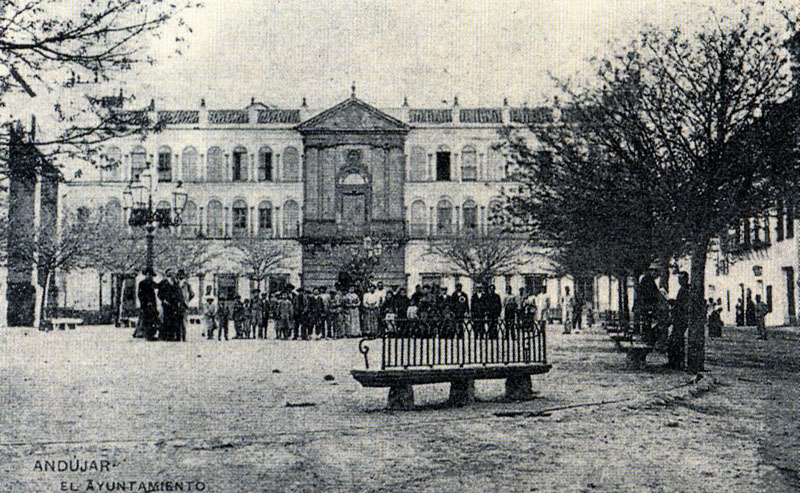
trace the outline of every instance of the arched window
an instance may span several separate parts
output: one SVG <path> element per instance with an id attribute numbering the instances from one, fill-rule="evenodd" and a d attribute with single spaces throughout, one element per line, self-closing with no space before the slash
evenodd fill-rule
<path id="1" fill-rule="evenodd" d="M 272 230 L 273 226 L 272 221 L 272 207 L 271 203 L 267 201 L 262 201 L 258 207 L 258 235 L 262 237 L 268 237 L 272 236 Z"/>
<path id="2" fill-rule="evenodd" d="M 265 146 L 260 148 L 258 156 L 258 181 L 262 182 L 267 181 L 273 181 L 272 161 L 273 157 L 272 148 Z"/>
<path id="3" fill-rule="evenodd" d="M 158 156 L 158 182 L 170 182 L 172 178 L 172 155 L 170 147 L 166 146 L 159 147 Z"/>
<path id="4" fill-rule="evenodd" d="M 214 182 L 223 181 L 225 177 L 225 158 L 222 150 L 218 147 L 212 147 L 208 150 L 207 159 L 207 179 Z"/>
<path id="5" fill-rule="evenodd" d="M 416 200 L 411 205 L 409 222 L 410 220 L 410 229 L 412 235 L 423 235 L 427 233 L 427 215 L 425 203 L 421 200 Z"/>
<path id="6" fill-rule="evenodd" d="M 453 208 L 451 203 L 445 199 L 439 201 L 437 208 L 437 233 L 451 233 L 453 229 Z"/>
<path id="7" fill-rule="evenodd" d="M 437 149 L 436 156 L 436 181 L 451 181 L 451 153 L 449 149 L 446 145 L 442 145 Z"/>
<path id="8" fill-rule="evenodd" d="M 158 222 L 165 226 L 169 226 L 171 223 L 171 206 L 169 202 L 165 200 L 157 202 L 155 209 L 155 216 Z"/>
<path id="9" fill-rule="evenodd" d="M 299 236 L 299 206 L 294 200 L 289 200 L 284 203 L 283 233 L 285 237 L 292 237 Z"/>
<path id="10" fill-rule="evenodd" d="M 477 207 L 474 201 L 470 200 L 466 200 L 462 206 L 463 222 L 463 229 L 466 231 L 473 231 L 477 230 L 478 226 L 477 213 Z"/>
<path id="11" fill-rule="evenodd" d="M 121 160 L 122 154 L 120 148 L 115 146 L 110 146 L 105 153 L 105 162 L 102 164 L 101 179 L 109 181 L 117 181 L 121 179 L 121 166 L 122 168 Z"/>
<path id="12" fill-rule="evenodd" d="M 293 147 L 288 147 L 284 149 L 283 160 L 283 181 L 291 182 L 295 182 L 299 181 L 299 155 L 297 150 Z"/>
<path id="13" fill-rule="evenodd" d="M 410 181 L 422 181 L 427 180 L 428 175 L 427 170 L 427 157 L 425 149 L 418 146 L 416 146 L 411 149 L 411 155 L 410 172 L 409 177 Z"/>
<path id="14" fill-rule="evenodd" d="M 463 148 L 462 153 L 462 160 L 461 177 L 462 181 L 477 181 L 477 154 L 476 150 L 473 146 L 469 145 Z"/>
<path id="15" fill-rule="evenodd" d="M 234 150 L 232 156 L 232 181 L 247 181 L 248 179 L 247 163 L 248 157 L 247 150 L 241 146 L 237 146 Z"/>
<path id="16" fill-rule="evenodd" d="M 223 205 L 217 200 L 212 200 L 208 203 L 207 210 L 207 229 L 206 227 L 207 236 L 214 238 L 222 237 L 224 233 Z"/>
<path id="17" fill-rule="evenodd" d="M 487 179 L 490 181 L 499 181 L 505 179 L 506 173 L 506 163 L 505 158 L 502 153 L 498 149 L 489 148 L 487 152 Z"/>
<path id="18" fill-rule="evenodd" d="M 185 148 L 182 153 L 181 165 L 182 171 L 182 177 L 183 181 L 190 182 L 196 181 L 198 177 L 198 164 L 199 158 L 197 150 L 193 147 L 190 146 Z"/>
<path id="19" fill-rule="evenodd" d="M 131 152 L 131 178 L 133 181 L 137 181 L 142 172 L 147 168 L 147 152 L 143 146 L 135 146 Z"/>
<path id="20" fill-rule="evenodd" d="M 232 210 L 232 233 L 234 237 L 246 237 L 248 233 L 248 211 L 247 204 L 242 200 L 237 200 L 233 203 Z"/>
<path id="21" fill-rule="evenodd" d="M 111 199 L 107 204 L 104 211 L 105 216 L 106 224 L 116 226 L 121 225 L 123 220 L 122 207 L 120 203 L 117 199 Z"/>
<path id="22" fill-rule="evenodd" d="M 192 200 L 187 200 L 182 214 L 181 231 L 186 236 L 195 236 L 198 234 L 199 228 L 197 213 L 197 206 Z"/>

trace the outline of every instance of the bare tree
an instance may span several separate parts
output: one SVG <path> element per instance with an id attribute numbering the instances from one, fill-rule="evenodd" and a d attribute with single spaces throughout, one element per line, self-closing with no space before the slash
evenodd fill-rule
<path id="1" fill-rule="evenodd" d="M 256 281 L 258 286 L 278 269 L 282 267 L 284 262 L 290 257 L 281 245 L 261 239 L 255 238 L 241 238 L 233 241 L 228 245 L 238 253 L 235 259 L 238 264 L 243 270 L 252 280 Z"/>
<path id="2" fill-rule="evenodd" d="M 80 209 L 76 211 L 67 210 L 63 213 L 60 227 L 56 228 L 51 224 L 43 224 L 28 235 L 19 236 L 17 241 L 23 243 L 15 245 L 13 256 L 22 265 L 29 265 L 38 270 L 39 276 L 44 276 L 44 282 L 38 282 L 44 287 L 37 294 L 35 302 L 34 325 L 42 329 L 45 318 L 45 310 L 48 301 L 50 281 L 56 270 L 67 272 L 77 267 L 88 265 L 93 239 L 102 221 L 99 215 L 87 209 Z M 21 227 L 13 224 L 10 227 Z"/>
<path id="3" fill-rule="evenodd" d="M 175 36 L 167 41 L 179 48 L 184 42 L 184 33 L 190 30 L 181 16 L 189 9 L 198 5 L 190 0 L 101 0 L 89 2 L 78 0 L 15 0 L 0 3 L 0 63 L 6 70 L 0 72 L 0 106 L 21 106 L 18 96 L 24 97 L 23 104 L 28 107 L 35 107 L 41 118 L 47 118 L 50 132 L 38 134 L 33 144 L 46 156 L 67 153 L 91 158 L 96 156 L 98 143 L 118 135 L 149 130 L 157 123 L 149 120 L 146 112 L 120 112 L 122 97 L 98 97 L 105 86 L 124 83 L 121 76 L 138 65 L 155 63 L 148 51 L 151 40 L 160 39 L 166 25 Z M 6 173 L 8 133 L 0 134 L 0 173 Z"/>
<path id="4" fill-rule="evenodd" d="M 523 241 L 510 235 L 501 234 L 495 235 L 459 234 L 430 241 L 424 255 L 434 256 L 448 263 L 460 273 L 470 277 L 474 282 L 479 283 L 490 281 L 493 277 L 511 274 L 517 270 L 525 261 L 528 255 Z"/>

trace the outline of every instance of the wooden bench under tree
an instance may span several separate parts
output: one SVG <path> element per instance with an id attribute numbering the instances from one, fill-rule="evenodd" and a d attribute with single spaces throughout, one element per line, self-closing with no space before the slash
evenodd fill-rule
<path id="1" fill-rule="evenodd" d="M 379 339 L 364 339 L 358 346 L 365 359 L 365 369 L 355 369 L 350 373 L 363 387 L 389 388 L 388 406 L 392 409 L 410 409 L 414 407 L 413 386 L 423 384 L 450 383 L 449 405 L 462 406 L 474 401 L 474 381 L 486 379 L 505 379 L 505 394 L 508 399 L 523 400 L 532 398 L 531 375 L 547 373 L 552 367 L 546 360 L 546 346 L 545 323 L 531 320 L 517 322 L 429 319 L 425 320 L 389 320 Z M 379 340 L 381 345 L 380 368 L 369 368 L 369 340 Z"/>

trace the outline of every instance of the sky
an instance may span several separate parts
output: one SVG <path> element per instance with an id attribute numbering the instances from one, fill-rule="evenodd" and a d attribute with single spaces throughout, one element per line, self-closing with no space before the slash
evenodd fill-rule
<path id="1" fill-rule="evenodd" d="M 725 4 L 727 0 L 519 0 L 475 1 L 433 0 L 426 1 L 344 0 L 309 1 L 271 0 L 203 0 L 205 5 L 185 17 L 192 30 L 179 57 L 174 53 L 176 46 L 167 35 L 152 49 L 158 63 L 132 74 L 124 85 L 144 104 L 153 97 L 161 107 L 196 107 L 202 97 L 210 108 L 239 108 L 248 104 L 251 98 L 282 107 L 297 107 L 304 96 L 312 108 L 328 107 L 349 96 L 351 84 L 356 83 L 358 98 L 380 107 L 399 107 L 406 95 L 412 107 L 436 107 L 457 97 L 462 106 L 500 105 L 506 96 L 512 105 L 545 103 L 555 94 L 551 76 L 569 77 L 587 70 L 586 60 L 631 37 L 647 22 L 662 26 L 689 25 L 711 5 Z"/>

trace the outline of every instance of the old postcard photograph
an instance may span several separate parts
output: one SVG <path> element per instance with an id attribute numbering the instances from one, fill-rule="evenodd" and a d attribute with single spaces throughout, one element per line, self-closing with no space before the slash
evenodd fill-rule
<path id="1" fill-rule="evenodd" d="M 785 0 L 0 0 L 0 492 L 341 492 L 796 493 L 800 488 L 800 3 Z"/>

